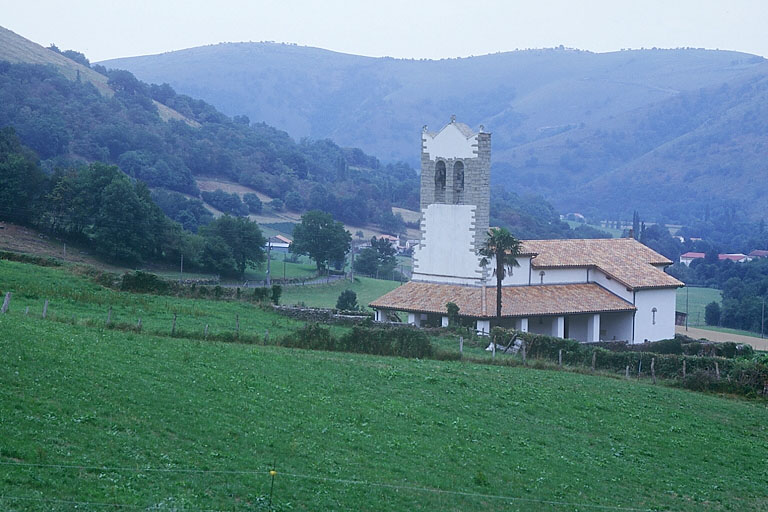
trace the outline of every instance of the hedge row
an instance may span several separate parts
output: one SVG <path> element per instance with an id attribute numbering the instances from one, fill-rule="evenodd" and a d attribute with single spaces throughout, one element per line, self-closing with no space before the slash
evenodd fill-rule
<path id="1" fill-rule="evenodd" d="M 654 372 L 656 377 L 671 380 L 686 388 L 731 393 L 752 396 L 763 394 L 768 387 L 768 366 L 758 361 L 742 359 L 729 359 L 721 357 L 677 355 L 648 352 L 614 351 L 588 344 L 582 344 L 576 341 L 529 333 L 524 333 L 495 327 L 491 334 L 494 341 L 505 346 L 514 335 L 525 341 L 527 357 L 557 361 L 561 349 L 563 364 L 590 367 L 594 361 L 596 370 L 611 371 L 624 375 L 628 368 L 631 376 L 651 376 L 651 363 L 654 362 Z M 683 375 L 683 362 L 685 362 L 685 379 Z"/>
<path id="2" fill-rule="evenodd" d="M 30 264 L 47 267 L 57 267 L 62 265 L 61 262 L 53 258 L 6 251 L 0 251 L 0 260 L 6 260 Z"/>
<path id="3" fill-rule="evenodd" d="M 276 342 L 280 346 L 316 350 L 351 352 L 387 356 L 395 356 L 413 358 L 425 358 L 433 356 L 435 351 L 426 334 L 419 330 L 411 328 L 380 329 L 374 328 L 354 327 L 348 332 L 339 337 L 334 336 L 329 329 L 316 324 L 307 325 L 281 338 Z"/>

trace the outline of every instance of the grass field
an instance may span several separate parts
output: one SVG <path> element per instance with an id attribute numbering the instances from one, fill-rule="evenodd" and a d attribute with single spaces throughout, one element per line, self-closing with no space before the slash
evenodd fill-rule
<path id="1" fill-rule="evenodd" d="M 63 268 L 50 268 L 0 260 L 0 291 L 13 293 L 11 304 L 11 315 L 23 315 L 26 307 L 30 307 L 30 316 L 40 318 L 45 299 L 49 300 L 48 318 L 75 322 L 79 324 L 104 325 L 111 307 L 111 322 L 135 325 L 141 317 L 144 333 L 167 334 L 171 332 L 174 313 L 177 317 L 176 330 L 202 334 L 207 323 L 211 335 L 235 332 L 238 317 L 241 335 L 263 335 L 268 328 L 272 334 L 283 334 L 294 330 L 300 323 L 249 303 L 237 301 L 194 300 L 145 294 L 134 294 L 115 291 L 96 284 L 84 277 L 74 275 Z"/>
<path id="2" fill-rule="evenodd" d="M 696 326 L 705 326 L 705 314 L 704 312 L 706 305 L 714 301 L 720 303 L 722 299 L 722 291 L 711 288 L 685 287 L 678 289 L 677 294 L 676 307 L 677 311 L 686 312 L 686 296 L 688 301 L 688 310 L 689 314 L 688 319 L 689 325 Z"/>
<path id="3" fill-rule="evenodd" d="M 269 468 L 275 467 L 274 504 L 281 510 L 591 510 L 591 506 L 630 507 L 634 510 L 766 510 L 768 412 L 763 404 L 726 399 L 641 383 L 558 372 L 446 362 L 411 360 L 170 339 L 35 320 L 19 315 L 1 316 L 0 422 L 0 508 L 12 511 L 104 510 L 103 502 L 147 510 L 258 510 L 270 488 Z"/>
<path id="4" fill-rule="evenodd" d="M 284 288 L 281 302 L 285 304 L 297 304 L 302 303 L 307 306 L 318 307 L 334 307 L 340 293 L 347 289 L 353 290 L 357 295 L 358 304 L 366 309 L 369 303 L 400 285 L 401 283 L 394 281 L 380 280 L 357 276 L 353 282 L 345 279 L 326 284 L 307 286 L 293 286 Z"/>

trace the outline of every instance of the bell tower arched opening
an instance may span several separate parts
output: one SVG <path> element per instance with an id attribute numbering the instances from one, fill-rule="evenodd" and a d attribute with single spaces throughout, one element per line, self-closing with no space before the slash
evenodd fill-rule
<path id="1" fill-rule="evenodd" d="M 464 200 L 464 165 L 462 161 L 457 161 L 454 163 L 453 178 L 453 204 L 462 204 Z"/>
<path id="2" fill-rule="evenodd" d="M 435 202 L 443 203 L 445 202 L 446 180 L 446 163 L 442 160 L 438 160 L 435 165 Z"/>

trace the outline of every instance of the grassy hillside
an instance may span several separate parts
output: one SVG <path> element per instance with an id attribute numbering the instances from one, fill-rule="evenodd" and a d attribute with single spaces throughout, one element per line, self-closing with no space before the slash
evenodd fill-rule
<path id="1" fill-rule="evenodd" d="M 278 510 L 588 510 L 607 506 L 637 510 L 765 510 L 767 414 L 762 405 L 612 379 L 526 369 L 482 366 L 178 340 L 41 321 L 17 315 L 0 316 L 0 346 L 6 363 L 0 366 L 0 410 L 4 410 L 0 443 L 1 507 L 6 510 L 61 511 L 74 508 L 103 509 L 99 504 L 160 510 L 264 510 L 271 484 L 268 469 L 277 469 L 272 499 Z"/>
<path id="2" fill-rule="evenodd" d="M 283 291 L 282 302 L 286 304 L 298 304 L 302 303 L 307 306 L 331 308 L 335 307 L 339 294 L 348 289 L 354 291 L 357 295 L 358 304 L 366 309 L 369 303 L 400 285 L 397 281 L 380 280 L 364 277 L 356 277 L 353 283 L 348 280 L 340 280 L 332 283 L 319 285 L 286 287 Z"/>
<path id="3" fill-rule="evenodd" d="M 29 306 L 30 315 L 37 318 L 41 316 L 45 300 L 49 300 L 48 318 L 79 325 L 104 326 L 109 314 L 111 323 L 134 327 L 141 317 L 143 332 L 169 336 L 176 316 L 176 330 L 197 337 L 202 337 L 207 324 L 210 336 L 234 336 L 239 318 L 241 336 L 263 336 L 266 329 L 277 335 L 288 333 L 301 324 L 246 302 L 232 301 L 221 301 L 203 298 L 194 300 L 152 295 L 125 293 L 106 288 L 85 277 L 76 275 L 66 269 L 41 267 L 4 260 L 0 260 L 0 287 L 3 294 L 9 291 L 13 293 L 11 310 L 20 316 Z"/>
<path id="4" fill-rule="evenodd" d="M 714 288 L 686 287 L 677 290 L 677 298 L 676 311 L 686 312 L 686 301 L 689 315 L 688 320 L 690 326 L 705 326 L 705 311 L 706 305 L 713 302 L 722 303 L 722 291 Z"/>

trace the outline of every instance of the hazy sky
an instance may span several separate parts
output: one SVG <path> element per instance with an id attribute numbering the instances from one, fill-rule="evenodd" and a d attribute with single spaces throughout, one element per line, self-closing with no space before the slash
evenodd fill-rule
<path id="1" fill-rule="evenodd" d="M 74 0 L 66 1 L 0 0 L 0 25 L 45 46 L 54 43 L 60 48 L 82 51 L 92 62 L 117 57 L 149 54 L 221 42 L 262 41 L 288 42 L 362 55 L 416 58 L 437 58 L 475 55 L 525 48 L 550 47 L 560 45 L 601 52 L 625 48 L 686 46 L 735 50 L 768 56 L 768 0 L 495 0 L 393 0 L 379 1 L 357 0 L 197 0 L 175 1 L 153 0 Z"/>

